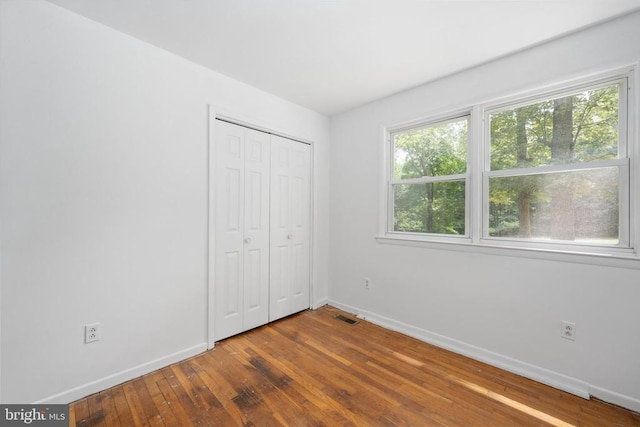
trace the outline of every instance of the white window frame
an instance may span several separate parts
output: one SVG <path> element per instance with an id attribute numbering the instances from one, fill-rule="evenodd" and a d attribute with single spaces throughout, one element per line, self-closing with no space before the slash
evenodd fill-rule
<path id="1" fill-rule="evenodd" d="M 473 128 L 471 112 L 467 109 L 445 115 L 434 117 L 427 121 L 416 121 L 388 128 L 386 132 L 387 144 L 387 154 L 389 173 L 386 186 L 386 224 L 385 228 L 387 236 L 396 236 L 400 238 L 424 238 L 434 241 L 446 242 L 451 240 L 456 241 L 470 241 L 470 217 L 469 213 L 471 202 L 469 190 L 470 180 L 470 135 Z M 440 125 L 463 120 L 467 119 L 467 147 L 466 172 L 462 174 L 457 174 L 405 179 L 394 179 L 395 152 L 393 139 L 395 135 L 403 132 Z M 461 235 L 433 233 L 425 233 L 394 231 L 394 185 L 445 182 L 455 182 L 464 180 L 465 186 L 465 233 Z"/>
<path id="2" fill-rule="evenodd" d="M 639 80 L 640 67 L 637 63 L 631 65 L 481 103 L 446 113 L 382 128 L 383 142 L 381 164 L 380 206 L 379 232 L 376 238 L 379 243 L 404 245 L 473 252 L 620 266 L 640 269 L 639 239 L 640 219 L 640 147 L 639 136 L 640 120 L 637 103 L 640 98 L 640 91 L 636 84 Z M 620 173 L 619 200 L 619 243 L 615 245 L 604 245 L 578 242 L 546 241 L 489 236 L 489 210 L 488 183 L 490 177 L 562 172 L 609 166 L 617 167 Z M 489 114 L 544 100 L 553 99 L 585 90 L 616 84 L 621 81 L 626 82 L 626 90 L 621 89 L 619 96 L 619 155 L 617 159 L 559 166 L 555 165 L 516 169 L 490 171 L 490 141 Z M 393 232 L 393 188 L 393 146 L 392 134 L 402 131 L 446 122 L 469 115 L 468 143 L 467 154 L 468 160 L 465 181 L 465 236 L 419 233 Z"/>
<path id="3" fill-rule="evenodd" d="M 504 101 L 483 106 L 484 128 L 484 149 L 482 213 L 483 217 L 481 241 L 489 244 L 532 248 L 588 251 L 594 253 L 629 252 L 632 241 L 627 224 L 629 223 L 629 167 L 627 127 L 628 101 L 627 93 L 629 85 L 627 76 L 622 77 L 617 76 L 612 78 L 606 78 L 572 86 L 564 87 L 560 90 L 543 92 L 526 98 L 518 98 L 516 102 Z M 519 239 L 515 237 L 494 237 L 489 235 L 489 178 L 497 177 L 528 176 L 603 168 L 605 167 L 617 167 L 619 172 L 618 192 L 620 205 L 619 210 L 619 243 L 614 245 L 581 243 L 583 242 L 541 241 L 533 239 Z M 526 168 L 517 168 L 491 171 L 490 147 L 491 143 L 490 115 L 499 112 L 567 96 L 586 90 L 596 89 L 619 84 L 618 139 L 618 158 L 604 161 L 551 165 Z"/>

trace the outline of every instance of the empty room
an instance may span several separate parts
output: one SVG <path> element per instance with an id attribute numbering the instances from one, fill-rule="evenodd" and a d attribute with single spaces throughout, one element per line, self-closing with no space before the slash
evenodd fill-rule
<path id="1" fill-rule="evenodd" d="M 528 426 L 640 426 L 640 0 L 0 0 L 0 425 L 145 426 Z"/>

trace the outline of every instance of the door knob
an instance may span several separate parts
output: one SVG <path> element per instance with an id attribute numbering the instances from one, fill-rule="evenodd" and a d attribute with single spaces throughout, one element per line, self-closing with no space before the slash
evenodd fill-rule
<path id="1" fill-rule="evenodd" d="M 248 237 L 244 239 L 244 243 L 246 244 L 250 244 L 252 240 L 250 237 Z"/>
<path id="2" fill-rule="evenodd" d="M 293 239 L 293 235 L 292 234 L 288 234 L 287 237 L 288 240 L 292 240 Z"/>

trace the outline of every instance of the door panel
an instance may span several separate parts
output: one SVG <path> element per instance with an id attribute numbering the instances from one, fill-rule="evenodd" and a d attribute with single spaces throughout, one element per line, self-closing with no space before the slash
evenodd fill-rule
<path id="1" fill-rule="evenodd" d="M 269 135 L 217 120 L 216 124 L 215 215 L 216 219 L 215 240 L 215 303 L 214 338 L 218 340 L 268 322 L 269 264 L 269 186 L 270 174 Z"/>
<path id="2" fill-rule="evenodd" d="M 290 154 L 290 146 L 289 141 L 272 135 L 271 146 L 272 153 L 271 162 L 271 213 L 270 254 L 271 258 L 270 265 L 270 311 L 269 320 L 272 321 L 290 314 L 291 301 L 289 289 L 289 283 L 290 253 L 288 237 L 289 233 L 290 201 L 289 194 L 290 180 L 288 169 Z"/>
<path id="3" fill-rule="evenodd" d="M 309 208 L 310 146 L 276 136 L 272 136 L 271 184 L 271 223 L 270 314 L 269 319 L 273 321 L 309 307 L 309 288 L 310 284 L 309 273 Z"/>
<path id="4" fill-rule="evenodd" d="M 292 267 L 292 279 L 294 291 L 292 293 L 292 312 L 297 312 L 309 308 L 310 303 L 310 176 L 311 147 L 305 144 L 292 142 L 292 159 L 291 174 L 294 185 L 291 204 L 292 208 L 292 243 L 295 260 Z"/>
<path id="5" fill-rule="evenodd" d="M 244 131 L 221 122 L 216 124 L 216 147 L 215 192 L 216 197 L 215 212 L 215 292 L 214 299 L 215 311 L 214 332 L 215 340 L 241 332 L 243 325 L 243 312 L 244 252 L 243 237 L 244 209 L 242 201 L 244 200 Z"/>
<path id="6" fill-rule="evenodd" d="M 270 140 L 268 134 L 252 130 L 246 128 L 245 157 L 245 192 L 244 243 L 245 251 L 244 314 L 243 331 L 269 322 L 269 219 L 270 211 L 269 207 L 270 177 Z"/>
<path id="7" fill-rule="evenodd" d="M 226 185 L 225 194 L 220 196 L 224 198 L 225 203 L 222 207 L 225 211 L 226 220 L 223 224 L 227 233 L 234 232 L 241 233 L 241 226 L 242 222 L 241 215 L 242 210 L 241 203 L 242 172 L 240 169 L 226 168 L 226 176 L 222 179 L 226 179 Z"/>
<path id="8" fill-rule="evenodd" d="M 239 252 L 228 252 L 223 255 L 224 260 L 221 266 L 223 274 L 225 286 L 221 289 L 220 298 L 220 302 L 223 307 L 222 313 L 225 319 L 241 316 L 241 307 L 240 303 L 242 296 L 242 270 L 240 260 L 243 258 Z"/>

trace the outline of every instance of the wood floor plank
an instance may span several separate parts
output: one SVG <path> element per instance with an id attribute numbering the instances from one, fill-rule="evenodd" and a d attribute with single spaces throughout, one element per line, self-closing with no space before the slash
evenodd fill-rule
<path id="1" fill-rule="evenodd" d="M 126 399 L 122 385 L 118 385 L 110 389 L 114 402 L 119 421 L 122 426 L 131 426 L 135 424 L 132 411 Z"/>
<path id="2" fill-rule="evenodd" d="M 228 412 L 236 425 L 245 425 L 248 421 L 240 410 L 231 400 L 237 394 L 233 388 L 220 373 L 218 366 L 214 366 L 215 358 L 198 357 L 192 359 L 188 362 L 194 369 L 200 377 L 205 385 L 211 390 L 214 395 L 218 397 L 226 411 Z M 213 351 L 202 356 L 213 355 Z"/>
<path id="3" fill-rule="evenodd" d="M 133 381 L 130 381 L 122 384 L 122 390 L 128 406 L 129 406 L 133 423 L 132 425 L 137 427 L 140 426 L 148 426 L 147 420 L 149 416 L 145 413 L 142 400 L 141 402 L 142 395 L 139 395 Z"/>
<path id="4" fill-rule="evenodd" d="M 102 399 L 100 393 L 96 393 L 87 397 L 87 403 L 91 420 L 90 425 L 97 427 L 105 427 L 106 425 L 104 419 L 105 415 L 102 409 Z"/>
<path id="5" fill-rule="evenodd" d="M 192 425 L 214 425 L 207 420 L 205 414 L 207 408 L 202 406 L 201 402 L 197 399 L 194 401 L 188 391 L 191 387 L 188 383 L 184 385 L 177 379 L 175 372 L 178 368 L 180 364 L 177 364 L 161 369 L 165 381 L 158 382 L 158 384 L 167 399 L 167 395 L 174 402 L 176 406 L 181 406 L 183 410 L 181 413 L 186 416 L 185 422 L 189 421 Z"/>
<path id="6" fill-rule="evenodd" d="M 143 378 L 139 378 L 131 382 L 136 392 L 136 394 L 141 405 L 146 418 L 145 424 L 157 427 L 164 427 L 165 425 L 164 421 L 158 410 L 151 394 Z"/>
<path id="7" fill-rule="evenodd" d="M 172 413 L 176 420 L 178 426 L 183 426 L 196 425 L 196 421 L 198 421 L 199 414 L 195 411 L 193 406 L 184 406 L 173 390 L 171 386 L 162 373 L 160 372 L 154 374 L 154 379 Z"/>
<path id="8" fill-rule="evenodd" d="M 354 317 L 332 307 L 325 307 L 295 315 L 220 342 L 210 351 L 73 403 L 70 409 L 71 425 L 82 426 L 308 426 L 553 426 L 640 426 L 640 414 L 596 400 L 586 400 L 519 376 L 360 320 L 354 326 L 336 319 L 337 315 Z"/>
<path id="9" fill-rule="evenodd" d="M 104 420 L 105 425 L 110 426 L 120 427 L 121 425 L 118 415 L 113 396 L 111 389 L 103 391 L 99 393 L 102 399 L 102 406 L 105 417 Z"/>
<path id="10" fill-rule="evenodd" d="M 203 402 L 206 409 L 206 418 L 211 421 L 214 425 L 233 425 L 235 422 L 233 418 L 224 407 L 212 391 L 202 380 L 192 366 L 188 363 L 183 363 L 179 365 L 182 382 L 186 382 L 192 385 L 192 391 L 197 399 L 199 399 Z"/>
<path id="11" fill-rule="evenodd" d="M 70 410 L 69 413 L 69 426 L 72 427 L 79 425 L 77 424 L 76 413 L 72 410 Z"/>
<path id="12" fill-rule="evenodd" d="M 89 409 L 86 397 L 77 401 L 72 405 L 70 406 L 70 410 L 73 414 L 73 418 L 76 420 L 76 425 L 79 426 L 85 427 L 89 425 L 88 421 L 90 416 Z"/>
<path id="13" fill-rule="evenodd" d="M 154 373 L 143 376 L 142 378 L 148 390 L 152 402 L 155 407 L 155 410 L 162 420 L 162 421 L 167 427 L 180 425 L 177 420 L 168 402 L 164 397 L 157 383 L 156 378 L 157 378 Z"/>

